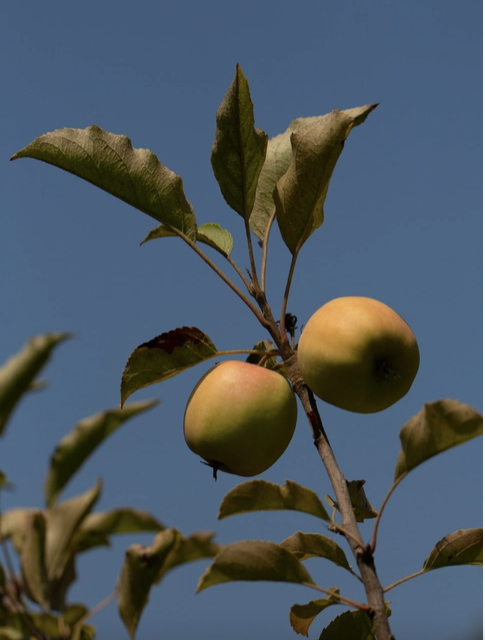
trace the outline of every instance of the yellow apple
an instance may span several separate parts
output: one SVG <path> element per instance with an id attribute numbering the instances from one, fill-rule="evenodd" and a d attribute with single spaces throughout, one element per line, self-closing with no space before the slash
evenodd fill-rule
<path id="1" fill-rule="evenodd" d="M 218 470 L 246 477 L 262 473 L 274 464 L 287 448 L 293 435 L 297 419 L 297 405 L 295 395 L 288 382 L 282 375 L 266 368 L 240 361 L 226 361 L 217 365 L 204 375 L 191 394 L 186 409 L 184 419 L 184 435 L 189 448 L 207 462 L 213 468 L 215 479 Z"/>
<path id="2" fill-rule="evenodd" d="M 419 367 L 420 357 L 416 338 L 407 323 L 394 311 L 382 302 L 367 297 L 341 297 L 328 302 L 313 315 L 304 327 L 298 346 L 298 360 L 303 378 L 308 387 L 321 399 L 340 408 L 359 413 L 371 413 L 384 410 L 399 400 L 409 391 Z"/>

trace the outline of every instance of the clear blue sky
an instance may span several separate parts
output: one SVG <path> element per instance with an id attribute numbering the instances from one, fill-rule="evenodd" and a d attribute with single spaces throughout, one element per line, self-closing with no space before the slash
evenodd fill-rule
<path id="1" fill-rule="evenodd" d="M 251 85 L 257 125 L 273 136 L 285 130 L 292 119 L 379 102 L 381 106 L 350 136 L 330 184 L 323 226 L 308 242 L 297 267 L 289 308 L 303 324 L 325 301 L 343 295 L 368 295 L 389 304 L 409 322 L 419 340 L 422 364 L 414 385 L 405 399 L 381 414 L 358 416 L 321 404 L 322 416 L 343 471 L 349 479 L 365 479 L 369 500 L 378 507 L 392 482 L 401 426 L 427 402 L 450 396 L 482 409 L 481 159 L 481 2 L 440 0 L 399 2 L 258 1 L 102 2 L 65 3 L 3 2 L 0 13 L 2 103 L 0 107 L 2 226 L 0 237 L 1 362 L 20 348 L 30 335 L 59 330 L 76 331 L 77 338 L 59 347 L 45 373 L 49 388 L 24 400 L 1 443 L 0 468 L 17 484 L 16 492 L 4 495 L 2 507 L 42 506 L 42 487 L 48 458 L 58 441 L 79 419 L 118 404 L 121 373 L 129 354 L 138 344 L 180 325 L 198 326 L 222 349 L 246 348 L 265 337 L 256 320 L 227 287 L 176 239 L 138 245 L 154 224 L 150 218 L 65 172 L 31 159 L 8 163 L 9 157 L 40 134 L 62 127 L 84 128 L 94 123 L 109 131 L 130 136 L 135 147 L 151 148 L 165 165 L 180 175 L 200 222 L 218 222 L 236 236 L 235 260 L 246 267 L 241 220 L 224 202 L 212 174 L 209 157 L 215 129 L 215 114 L 239 62 Z M 86 491 L 100 475 L 105 483 L 99 510 L 128 505 L 142 507 L 187 535 L 196 530 L 215 530 L 221 544 L 249 538 L 281 541 L 296 530 L 326 532 L 316 520 L 303 514 L 274 512 L 216 520 L 219 502 L 240 479 L 222 473 L 217 484 L 183 442 L 182 417 L 190 390 L 209 365 L 203 365 L 133 397 L 163 399 L 155 410 L 126 424 L 89 461 L 71 483 L 65 497 Z M 456 529 L 482 526 L 481 441 L 475 441 L 437 457 L 412 473 L 397 490 L 383 518 L 376 558 L 378 572 L 385 585 L 419 569 L 437 540 Z M 196 582 L 208 563 L 201 561 L 174 571 L 152 593 L 137 638 L 228 640 L 297 638 L 287 622 L 290 606 L 316 597 L 302 586 L 244 583 L 215 587 L 195 596 Z M 391 591 L 392 627 L 397 640 L 462 639 L 481 623 L 481 569 L 465 567 L 434 571 Z M 149 544 L 152 535 L 118 537 L 111 548 L 84 554 L 78 567 L 79 582 L 72 590 L 72 600 L 94 605 L 113 590 L 126 548 L 135 541 Z M 323 496 L 332 490 L 312 444 L 310 429 L 301 414 L 295 437 L 285 454 L 262 478 L 281 485 L 289 477 Z M 290 255 L 275 233 L 270 246 L 269 299 L 279 308 Z M 357 583 L 323 560 L 306 563 L 314 579 L 324 587 L 338 586 L 348 597 L 365 598 Z M 126 637 L 113 604 L 94 619 L 101 640 Z M 315 638 L 341 608 L 331 608 L 315 621 L 309 636 Z"/>

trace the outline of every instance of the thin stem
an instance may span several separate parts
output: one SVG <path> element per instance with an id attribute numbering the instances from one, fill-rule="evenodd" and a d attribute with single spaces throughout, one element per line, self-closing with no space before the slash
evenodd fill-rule
<path id="1" fill-rule="evenodd" d="M 362 539 L 355 536 L 350 532 L 345 529 L 341 526 L 335 523 L 332 523 L 334 524 L 328 526 L 328 530 L 336 532 L 339 533 L 348 539 L 350 538 L 353 539 L 356 544 L 362 547 Z"/>
<path id="2" fill-rule="evenodd" d="M 338 599 L 340 604 L 345 604 L 354 608 L 368 612 L 369 608 L 367 604 L 361 604 L 354 601 L 346 597 L 324 588 L 314 584 L 308 583 L 303 583 L 304 585 L 321 592 L 332 598 Z"/>
<path id="3" fill-rule="evenodd" d="M 237 273 L 240 277 L 248 290 L 250 290 L 250 282 L 246 277 L 243 272 L 239 267 L 232 259 L 228 254 L 226 258 L 229 263 Z"/>
<path id="4" fill-rule="evenodd" d="M 293 255 L 292 258 L 289 271 L 283 299 L 280 317 L 280 330 L 283 338 L 287 337 L 286 336 L 285 325 L 285 318 L 288 300 L 293 276 L 297 258 L 298 256 L 298 248 Z"/>
<path id="5" fill-rule="evenodd" d="M 78 622 L 76 626 L 81 626 L 86 623 L 87 620 L 91 618 L 98 613 L 116 599 L 118 595 L 117 591 L 115 591 L 101 601 L 88 611 Z"/>
<path id="6" fill-rule="evenodd" d="M 423 574 L 426 573 L 426 569 L 422 569 L 422 570 L 407 576 L 384 588 L 382 592 L 386 592 L 389 591 L 400 584 L 401 584 L 407 581 Z"/>
<path id="7" fill-rule="evenodd" d="M 198 247 L 196 243 L 191 240 L 183 233 L 168 223 L 164 223 L 166 227 L 175 233 L 179 237 L 204 260 L 213 271 L 231 288 L 252 311 L 264 327 L 267 328 L 268 324 L 266 320 L 258 308 L 253 303 L 250 299 L 246 297 L 243 293 L 209 257 Z M 252 283 L 248 283 L 248 287 L 249 289 Z M 240 273 L 243 278 L 244 281 L 244 276 Z"/>
<path id="8" fill-rule="evenodd" d="M 408 473 L 406 472 L 397 479 L 393 484 L 386 495 L 382 503 L 376 518 L 375 524 L 374 525 L 372 538 L 369 546 L 371 553 L 374 553 L 376 546 L 378 529 L 383 512 L 386 505 L 392 494 L 396 488 Z"/>
<path id="9" fill-rule="evenodd" d="M 250 262 L 251 271 L 252 279 L 252 283 L 255 287 L 259 287 L 258 279 L 255 261 L 253 249 L 252 242 L 251 232 L 249 222 L 249 217 L 245 217 L 245 226 L 248 251 Z"/>
<path id="10" fill-rule="evenodd" d="M 261 273 L 260 275 L 261 279 L 261 290 L 264 294 L 266 285 L 265 283 L 266 279 L 267 258 L 269 237 L 271 228 L 274 220 L 276 216 L 276 208 L 275 208 L 269 219 L 265 234 L 262 245 Z"/>
<path id="11" fill-rule="evenodd" d="M 220 355 L 224 355 L 251 354 L 264 356 L 266 358 L 277 356 L 280 354 L 277 350 L 266 350 L 244 349 L 240 350 L 228 350 L 218 351 L 215 357 Z"/>

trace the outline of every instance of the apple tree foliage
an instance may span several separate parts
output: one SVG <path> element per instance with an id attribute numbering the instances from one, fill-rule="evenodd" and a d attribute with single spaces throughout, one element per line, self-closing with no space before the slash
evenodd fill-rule
<path id="1" fill-rule="evenodd" d="M 66 128 L 42 135 L 12 157 L 41 160 L 79 176 L 153 218 L 158 224 L 142 242 L 176 236 L 204 261 L 253 312 L 266 332 L 260 343 L 241 351 L 220 351 L 205 333 L 194 326 L 170 329 L 138 346 L 129 357 L 121 381 L 121 405 L 80 421 L 60 442 L 51 456 L 44 485 L 45 505 L 37 509 L 14 508 L 0 515 L 0 540 L 4 559 L 0 565 L 0 637 L 16 640 L 27 638 L 88 640 L 95 637 L 95 629 L 89 622 L 94 611 L 69 602 L 69 589 L 76 577 L 77 555 L 109 543 L 110 537 L 123 532 L 154 531 L 152 546 L 134 544 L 128 548 L 115 591 L 119 613 L 129 635 L 133 638 L 151 589 L 175 566 L 203 558 L 213 559 L 200 579 L 197 591 L 228 581 L 281 581 L 301 584 L 318 593 L 313 601 L 290 608 L 290 623 L 296 633 L 306 636 L 319 613 L 330 606 L 342 605 L 347 609 L 320 632 L 320 640 L 391 638 L 385 592 L 403 581 L 438 568 L 461 564 L 482 564 L 482 529 L 468 529 L 447 533 L 431 550 L 421 570 L 385 588 L 378 582 L 373 560 L 378 528 L 385 505 L 397 485 L 419 464 L 482 433 L 482 417 L 474 409 L 451 399 L 429 403 L 403 426 L 394 480 L 381 507 L 377 511 L 366 498 L 362 481 L 346 481 L 335 462 L 313 396 L 299 374 L 291 315 L 285 311 L 296 261 L 305 241 L 323 224 L 325 200 L 332 174 L 351 129 L 364 123 L 377 104 L 292 121 L 285 132 L 271 139 L 255 125 L 248 82 L 238 64 L 234 78 L 216 114 L 216 135 L 211 157 L 213 170 L 225 201 L 243 220 L 251 270 L 245 272 L 232 260 L 233 236 L 215 222 L 198 225 L 193 207 L 184 194 L 182 178 L 163 165 L 150 150 L 134 149 L 128 136 L 111 134 L 94 125 L 83 130 Z M 329 535 L 297 532 L 279 544 L 267 541 L 243 541 L 223 546 L 215 543 L 212 534 L 198 531 L 186 537 L 174 528 L 167 528 L 149 513 L 132 508 L 95 511 L 102 487 L 100 481 L 81 495 L 62 501 L 62 491 L 90 454 L 126 421 L 153 407 L 156 401 L 126 402 L 137 390 L 168 379 L 204 361 L 233 353 L 246 353 L 248 361 L 276 370 L 289 378 L 312 427 L 314 441 L 332 482 L 336 498 L 326 497 L 327 508 L 313 491 L 289 480 L 281 487 L 261 479 L 243 482 L 228 493 L 220 506 L 219 519 L 261 510 L 293 510 L 312 515 L 324 523 L 329 533 L 345 535 L 356 564 L 352 568 L 342 547 Z M 0 369 L 0 435 L 5 435 L 6 426 L 21 397 L 39 384 L 37 376 L 55 348 L 68 338 L 70 334 L 45 334 L 32 339 Z M 275 222 L 292 258 L 280 313 L 275 319 L 266 299 L 265 285 L 268 239 Z M 322 557 L 361 580 L 367 595 L 366 605 L 352 601 L 336 587 L 316 584 L 303 563 L 310 557 Z M 220 253 L 238 278 L 239 286 L 210 259 L 207 249 Z M 357 523 L 372 518 L 376 520 L 371 542 L 363 543 Z M 16 550 L 22 575 L 16 575 L 7 545 Z M 0 473 L 0 488 L 7 489 L 10 481 Z"/>

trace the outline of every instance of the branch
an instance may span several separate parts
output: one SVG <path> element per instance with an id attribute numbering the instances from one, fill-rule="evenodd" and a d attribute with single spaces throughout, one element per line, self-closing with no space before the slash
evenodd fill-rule
<path id="1" fill-rule="evenodd" d="M 376 573 L 373 556 L 370 548 L 365 546 L 360 533 L 351 502 L 346 479 L 339 468 L 322 423 L 314 397 L 304 382 L 299 367 L 296 354 L 287 342 L 280 339 L 279 347 L 295 392 L 299 397 L 307 416 L 313 432 L 314 443 L 330 479 L 336 498 L 342 518 L 341 527 L 358 565 L 367 596 L 369 607 L 369 612 L 377 640 L 393 640 L 386 612 L 383 590 Z"/>

